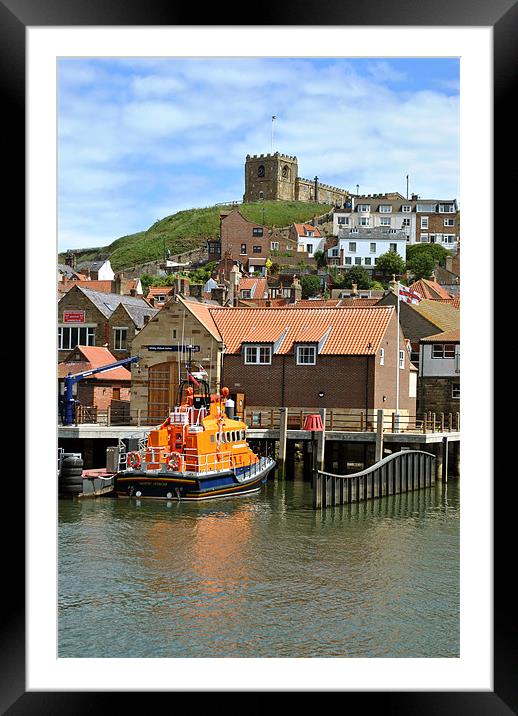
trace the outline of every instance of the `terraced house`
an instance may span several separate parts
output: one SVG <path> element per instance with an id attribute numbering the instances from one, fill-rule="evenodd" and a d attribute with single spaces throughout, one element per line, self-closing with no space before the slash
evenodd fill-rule
<path id="1" fill-rule="evenodd" d="M 383 229 L 390 233 L 402 232 L 406 236 L 409 243 L 439 243 L 449 250 L 458 250 L 460 239 L 460 213 L 456 199 L 422 199 L 414 193 L 409 200 L 397 192 L 392 193 L 352 196 L 350 208 L 345 208 L 333 213 L 333 233 L 337 236 L 346 231 L 355 230 L 376 230 Z"/>

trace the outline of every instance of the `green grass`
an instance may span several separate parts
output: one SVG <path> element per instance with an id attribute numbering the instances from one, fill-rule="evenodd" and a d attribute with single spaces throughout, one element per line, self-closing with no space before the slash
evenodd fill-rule
<path id="1" fill-rule="evenodd" d="M 116 271 L 143 263 L 164 258 L 164 249 L 170 249 L 172 256 L 203 246 L 209 236 L 219 237 L 219 216 L 221 211 L 227 210 L 232 207 L 215 206 L 210 207 L 185 210 L 159 220 L 147 230 L 116 239 L 109 246 L 94 250 L 90 249 L 78 253 L 78 262 L 94 259 L 97 253 L 108 254 L 112 267 Z M 313 216 L 323 214 L 332 209 L 330 205 L 299 202 L 265 201 L 266 202 L 239 205 L 239 210 L 245 218 L 256 223 L 263 223 L 268 226 L 284 227 L 294 222 L 298 223 L 310 220 Z"/>

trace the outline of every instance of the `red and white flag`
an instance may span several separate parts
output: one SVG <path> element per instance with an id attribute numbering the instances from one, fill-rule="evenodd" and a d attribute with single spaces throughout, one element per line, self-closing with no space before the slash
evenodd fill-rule
<path id="1" fill-rule="evenodd" d="M 414 291 L 404 286 L 399 286 L 399 298 L 405 302 L 418 305 L 422 298 L 421 295 Z"/>

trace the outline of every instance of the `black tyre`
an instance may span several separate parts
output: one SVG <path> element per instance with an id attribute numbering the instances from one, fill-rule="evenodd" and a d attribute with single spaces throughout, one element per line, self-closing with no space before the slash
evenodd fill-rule
<path id="1" fill-rule="evenodd" d="M 61 464 L 61 469 L 75 468 L 79 468 L 83 469 L 84 465 L 82 458 L 79 458 L 72 455 L 67 455 L 63 457 Z"/>
<path id="2" fill-rule="evenodd" d="M 66 468 L 62 468 L 61 473 L 62 477 L 74 477 L 81 476 L 83 472 L 83 469 L 79 467 L 64 467 Z"/>

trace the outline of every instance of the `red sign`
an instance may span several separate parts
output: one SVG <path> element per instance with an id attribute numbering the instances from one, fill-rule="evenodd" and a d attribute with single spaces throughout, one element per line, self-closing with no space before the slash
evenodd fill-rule
<path id="1" fill-rule="evenodd" d="M 75 311 L 63 311 L 63 323 L 85 323 L 85 311 L 81 310 Z"/>

